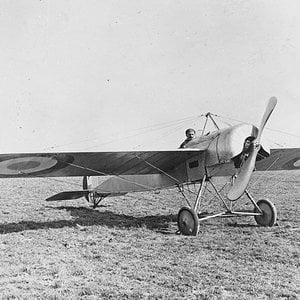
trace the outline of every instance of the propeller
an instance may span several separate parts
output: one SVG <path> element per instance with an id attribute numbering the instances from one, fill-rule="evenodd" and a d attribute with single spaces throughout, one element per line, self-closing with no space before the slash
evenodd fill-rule
<path id="1" fill-rule="evenodd" d="M 264 128 L 275 107 L 277 103 L 277 99 L 275 97 L 271 97 L 268 102 L 268 103 L 261 121 L 257 136 L 250 146 L 250 149 L 248 158 L 241 167 L 240 171 L 232 186 L 227 195 L 228 199 L 232 201 L 236 200 L 242 196 L 247 187 L 254 169 L 257 155 L 261 147 L 260 142 L 261 136 Z"/>

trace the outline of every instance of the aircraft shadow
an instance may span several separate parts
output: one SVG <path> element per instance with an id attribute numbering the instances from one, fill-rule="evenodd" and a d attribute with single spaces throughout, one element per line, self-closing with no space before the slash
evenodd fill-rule
<path id="1" fill-rule="evenodd" d="M 41 222 L 31 221 L 22 221 L 14 223 L 10 223 L 0 224 L 0 234 L 5 234 L 15 232 L 20 232 L 28 230 L 43 229 L 83 226 L 84 227 L 98 225 L 103 226 L 123 228 L 138 228 L 143 227 L 158 232 L 168 234 L 175 234 L 175 232 L 168 231 L 168 228 L 171 222 L 177 222 L 177 215 L 161 215 L 138 217 L 130 216 L 122 214 L 117 214 L 110 211 L 99 211 L 84 207 L 80 207 L 63 206 L 54 209 L 67 210 L 73 218 L 72 220 L 57 220 Z"/>

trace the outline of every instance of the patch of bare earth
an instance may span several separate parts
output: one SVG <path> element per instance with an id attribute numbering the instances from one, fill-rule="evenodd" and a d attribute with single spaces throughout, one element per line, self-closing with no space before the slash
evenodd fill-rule
<path id="1" fill-rule="evenodd" d="M 158 194 L 152 193 L 131 194 L 118 198 L 105 199 L 96 210 L 91 209 L 83 199 L 58 203 L 47 203 L 44 199 L 59 191 L 78 189 L 77 184 L 81 185 L 81 178 L 63 178 L 64 182 L 45 179 L 4 179 L 0 181 L 1 194 L 0 223 L 0 299 L 300 299 L 300 197 L 300 172 L 276 172 L 265 175 L 255 174 L 252 181 L 254 185 L 251 190 L 257 199 L 268 198 L 274 202 L 278 211 L 278 225 L 271 228 L 258 227 L 252 217 L 229 219 L 215 219 L 201 223 L 199 235 L 195 237 L 188 237 L 176 234 L 177 228 L 176 220 L 178 211 L 185 203 L 176 190 L 162 191 Z M 220 208 L 219 202 L 212 200 L 204 207 L 208 210 Z M 240 202 L 245 205 L 245 199 Z"/>

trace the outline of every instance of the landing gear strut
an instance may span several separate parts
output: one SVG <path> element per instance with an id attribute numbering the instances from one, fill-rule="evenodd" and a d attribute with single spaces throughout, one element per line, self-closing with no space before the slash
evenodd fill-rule
<path id="1" fill-rule="evenodd" d="M 254 206 L 254 210 L 233 210 L 232 202 L 222 196 L 220 192 L 226 185 L 219 191 L 211 180 L 211 179 L 204 176 L 197 195 L 193 208 L 191 207 L 190 203 L 184 193 L 182 188 L 178 188 L 184 197 L 189 207 L 183 207 L 179 210 L 177 222 L 179 230 L 183 235 L 190 235 L 197 236 L 199 229 L 199 222 L 212 218 L 221 217 L 253 216 L 254 216 L 256 223 L 260 226 L 268 226 L 270 227 L 276 224 L 277 217 L 277 213 L 276 209 L 274 205 L 271 201 L 265 199 L 257 201 L 256 203 L 249 191 L 245 190 L 244 194 L 245 194 Z M 206 188 L 209 182 L 213 188 L 215 193 L 215 197 L 219 198 L 222 202 L 226 210 L 222 212 L 216 213 L 201 213 L 200 207 L 203 193 Z"/>
<path id="2" fill-rule="evenodd" d="M 92 203 L 92 205 L 94 209 L 98 207 L 99 204 L 106 196 L 101 195 L 95 192 L 89 192 L 87 196 L 87 198 L 86 196 L 88 202 Z"/>

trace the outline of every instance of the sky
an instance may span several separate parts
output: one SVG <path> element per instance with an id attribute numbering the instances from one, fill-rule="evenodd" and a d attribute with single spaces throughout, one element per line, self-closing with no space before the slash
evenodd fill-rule
<path id="1" fill-rule="evenodd" d="M 184 129 L 191 127 L 201 130 L 205 119 L 201 115 L 210 112 L 220 115 L 215 119 L 223 124 L 235 124 L 237 120 L 259 125 L 268 99 L 273 96 L 277 96 L 278 104 L 263 135 L 263 141 L 274 147 L 300 147 L 300 1 L 216 1 L 212 0 L 202 1 L 173 1 L 156 0 L 146 1 L 126 0 L 122 1 L 66 0 L 1 0 L 0 5 L 0 99 L 1 106 L 0 129 L 0 153 L 63 151 L 96 151 L 126 149 L 168 149 L 177 148 L 184 138 Z"/>

